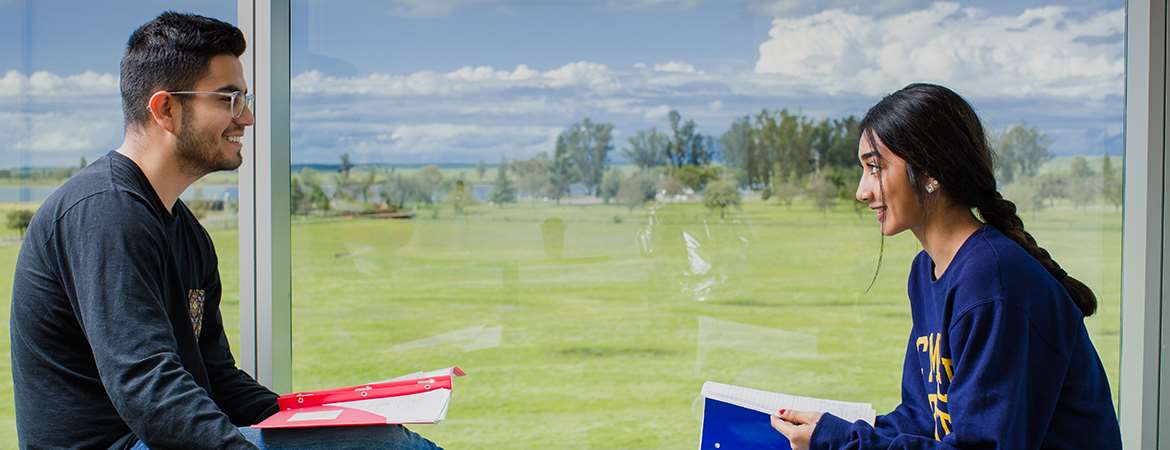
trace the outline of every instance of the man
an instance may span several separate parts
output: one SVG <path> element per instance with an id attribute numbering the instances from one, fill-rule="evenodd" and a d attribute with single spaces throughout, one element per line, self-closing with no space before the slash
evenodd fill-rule
<path id="1" fill-rule="evenodd" d="M 329 443 L 333 449 L 357 444 L 391 448 L 435 448 L 431 443 L 399 426 L 265 433 L 242 427 L 259 422 L 277 411 L 276 395 L 237 368 L 227 345 L 220 313 L 221 287 L 214 248 L 208 234 L 178 197 L 189 185 L 210 172 L 235 169 L 242 163 L 240 139 L 254 120 L 240 59 L 246 45 L 241 30 L 221 21 L 193 15 L 165 13 L 133 32 L 121 64 L 121 90 L 126 131 L 123 144 L 74 176 L 48 198 L 32 220 L 17 263 L 11 311 L 11 352 L 18 434 L 22 448 L 256 448 Z"/>

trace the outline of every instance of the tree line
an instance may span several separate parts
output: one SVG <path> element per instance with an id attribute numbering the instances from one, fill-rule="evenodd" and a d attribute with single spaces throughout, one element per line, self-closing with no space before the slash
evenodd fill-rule
<path id="1" fill-rule="evenodd" d="M 808 198 L 825 211 L 852 198 L 859 174 L 856 149 L 860 138 L 860 120 L 855 116 L 816 119 L 794 111 L 767 109 L 735 119 L 719 137 L 701 133 L 697 123 L 672 110 L 667 114 L 664 126 L 635 131 L 619 145 L 614 137 L 615 125 L 586 118 L 566 126 L 557 136 L 551 149 L 526 159 L 502 159 L 495 167 L 495 179 L 487 180 L 488 165 L 480 160 L 473 171 L 480 185 L 490 184 L 492 190 L 482 200 L 471 193 L 472 183 L 465 172 L 446 177 L 437 166 L 426 166 L 407 174 L 389 169 L 356 171 L 347 154 L 342 154 L 338 172 L 330 174 L 306 169 L 294 175 L 291 188 L 292 206 L 296 212 L 329 211 L 338 200 L 365 205 L 376 203 L 397 210 L 413 207 L 434 207 L 441 202 L 451 203 L 457 212 L 480 200 L 500 206 L 523 199 L 540 199 L 558 203 L 570 196 L 597 198 L 606 203 L 616 201 L 633 207 L 658 198 L 700 199 L 722 213 L 741 202 L 743 192 L 756 191 L 762 199 L 789 204 L 797 197 Z M 1077 162 L 1062 171 L 1040 174 L 1040 168 L 1054 157 L 1050 149 L 1052 140 L 1036 127 L 1020 122 L 990 135 L 997 179 L 1011 200 L 1031 208 L 1043 208 L 1062 198 L 1080 205 L 1099 199 L 1120 206 L 1120 175 L 1108 156 L 1099 163 Z M 626 160 L 626 165 L 614 165 L 615 160 Z M 707 193 L 709 184 L 719 188 Z"/>

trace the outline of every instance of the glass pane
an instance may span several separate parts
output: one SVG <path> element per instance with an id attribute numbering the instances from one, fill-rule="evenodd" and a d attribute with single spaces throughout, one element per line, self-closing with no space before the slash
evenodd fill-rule
<path id="1" fill-rule="evenodd" d="M 916 80 L 943 83 L 966 97 L 978 111 L 1011 175 L 1000 173 L 1000 187 L 1040 242 L 1072 274 L 1094 289 L 1102 306 L 1087 323 L 1117 396 L 1125 11 L 1121 0 L 1070 5 L 872 3 L 710 2 L 348 2 L 343 9 L 325 1 L 297 0 L 293 4 L 293 381 L 296 391 L 343 386 L 457 364 L 465 369 L 445 423 L 412 428 L 451 448 L 694 448 L 700 433 L 700 387 L 708 380 L 800 395 L 872 403 L 880 415 L 897 405 L 909 318 L 906 285 L 910 262 L 921 249 L 910 232 L 882 241 L 870 211 L 853 199 L 859 176 L 857 120 L 884 95 Z"/>
<path id="2" fill-rule="evenodd" d="M 9 314 L 12 279 L 26 221 L 46 197 L 82 167 L 121 145 L 123 120 L 119 90 L 119 65 L 127 40 L 134 29 L 168 9 L 193 12 L 235 22 L 236 2 L 230 0 L 169 2 L 124 0 L 112 2 L 63 1 L 48 2 L 0 1 L 0 211 L 6 224 L 0 231 L 0 289 L 4 299 L 0 306 L 0 399 L 0 447 L 17 447 L 9 350 Z M 238 342 L 239 312 L 236 176 L 233 172 L 209 176 L 188 189 L 181 198 L 198 213 L 212 237 L 219 259 L 223 288 L 222 307 L 228 336 L 233 345 Z"/>

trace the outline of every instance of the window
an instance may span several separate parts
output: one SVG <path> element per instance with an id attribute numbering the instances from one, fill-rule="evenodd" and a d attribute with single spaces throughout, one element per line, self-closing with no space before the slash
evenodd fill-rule
<path id="1" fill-rule="evenodd" d="M 918 243 L 908 233 L 885 241 L 883 267 L 870 291 L 881 244 L 872 217 L 851 199 L 856 185 L 856 120 L 883 95 L 911 81 L 934 81 L 954 88 L 975 105 L 1001 154 L 1000 189 L 1019 206 L 1025 225 L 1068 271 L 1094 289 L 1102 306 L 1087 324 L 1116 392 L 1118 375 L 1125 12 L 1121 1 L 1082 10 L 1056 4 L 815 7 L 756 3 L 651 2 L 644 6 L 575 2 L 536 7 L 529 2 L 435 3 L 356 3 L 332 9 L 323 1 L 292 2 L 292 185 L 293 381 L 296 391 L 338 386 L 457 364 L 466 369 L 447 423 L 417 430 L 449 447 L 537 447 L 680 448 L 695 445 L 700 409 L 698 390 L 706 379 L 797 394 L 870 402 L 882 413 L 896 405 L 909 314 L 904 283 Z"/>

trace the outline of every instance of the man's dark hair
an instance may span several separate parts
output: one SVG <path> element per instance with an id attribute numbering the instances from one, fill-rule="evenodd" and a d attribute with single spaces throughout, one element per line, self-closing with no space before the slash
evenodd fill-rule
<path id="1" fill-rule="evenodd" d="M 222 21 L 202 16 L 168 11 L 138 28 L 129 38 L 126 51 L 120 66 L 120 85 L 125 126 L 144 125 L 150 117 L 147 107 L 151 95 L 160 90 L 190 90 L 198 80 L 206 74 L 211 59 L 218 55 L 229 54 L 239 57 L 245 51 L 246 43 L 242 32 L 237 27 Z"/>

